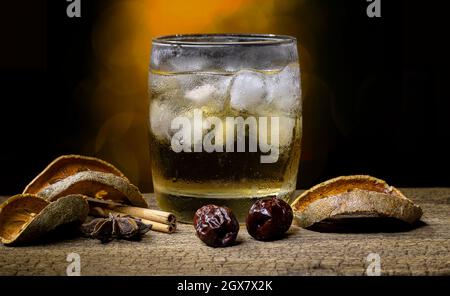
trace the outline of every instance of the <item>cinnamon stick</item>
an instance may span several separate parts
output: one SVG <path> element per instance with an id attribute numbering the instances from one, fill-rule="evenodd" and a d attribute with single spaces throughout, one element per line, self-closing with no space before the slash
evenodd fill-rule
<path id="1" fill-rule="evenodd" d="M 176 224 L 176 217 L 173 213 L 163 211 L 125 205 L 108 200 L 98 199 L 87 197 L 88 201 L 96 206 L 100 206 L 103 207 L 108 208 L 115 211 L 137 217 L 137 218 L 141 218 L 165 224 Z"/>
<path id="2" fill-rule="evenodd" d="M 153 221 L 148 220 L 140 218 L 142 222 L 147 224 L 151 224 L 152 226 L 151 230 L 152 230 L 165 233 L 172 233 L 176 231 L 176 224 L 164 224 Z"/>
<path id="3" fill-rule="evenodd" d="M 115 206 L 111 209 L 120 213 L 126 214 L 140 218 L 164 224 L 176 224 L 176 216 L 171 213 L 158 210 L 128 206 Z"/>
<path id="4" fill-rule="evenodd" d="M 172 223 L 166 224 L 151 220 L 135 216 L 136 218 L 140 218 L 143 222 L 147 224 L 151 224 L 152 226 L 151 230 L 166 233 L 171 233 L 175 232 L 176 228 L 176 223 Z M 121 216 L 128 215 L 127 213 L 120 212 L 106 208 L 100 207 L 91 207 L 90 210 L 90 215 L 98 217 L 107 217 L 110 213 L 112 214 Z"/>

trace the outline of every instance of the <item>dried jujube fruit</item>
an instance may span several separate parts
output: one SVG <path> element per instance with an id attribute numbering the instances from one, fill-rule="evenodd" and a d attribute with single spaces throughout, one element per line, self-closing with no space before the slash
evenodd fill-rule
<path id="1" fill-rule="evenodd" d="M 130 204 L 135 206 L 148 208 L 148 204 L 136 186 L 130 183 L 128 179 L 116 168 L 112 165 L 102 160 L 96 158 L 74 155 L 66 155 L 56 159 L 25 188 L 24 193 L 32 193 L 50 201 L 54 201 L 63 196 L 71 194 L 82 194 L 91 197 L 108 200 L 125 204 Z"/>
<path id="2" fill-rule="evenodd" d="M 225 247 L 233 245 L 235 243 L 239 229 L 239 224 L 236 218 L 230 209 L 226 207 L 214 205 L 205 205 L 196 211 L 194 218 L 194 226 L 198 237 L 207 245 L 213 247 Z"/>
<path id="3" fill-rule="evenodd" d="M 81 195 L 71 195 L 63 197 L 51 203 L 44 199 L 32 194 L 22 194 L 11 197 L 7 201 L 0 205 L 0 238 L 2 243 L 6 245 L 29 244 L 39 239 L 57 227 L 62 225 L 76 223 L 82 223 L 86 218 L 89 211 L 89 207 L 85 197 Z"/>
<path id="4" fill-rule="evenodd" d="M 342 217 L 385 217 L 394 218 L 411 224 L 419 220 L 422 215 L 422 209 L 407 198 L 397 188 L 390 186 L 384 181 L 370 176 L 360 175 L 345 176 L 332 179 L 319 184 L 306 191 L 297 198 L 291 205 L 294 211 L 294 216 L 298 225 L 305 228 L 324 220 Z"/>
<path id="5" fill-rule="evenodd" d="M 258 240 L 266 241 L 281 238 L 290 227 L 293 219 L 293 213 L 289 204 L 279 198 L 274 197 L 266 199 L 262 199 L 255 202 L 250 209 L 246 221 L 247 232 L 253 237 Z"/>

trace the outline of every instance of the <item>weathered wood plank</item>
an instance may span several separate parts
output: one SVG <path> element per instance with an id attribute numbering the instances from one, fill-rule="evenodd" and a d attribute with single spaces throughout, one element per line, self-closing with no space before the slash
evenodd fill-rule
<path id="1" fill-rule="evenodd" d="M 94 240 L 79 238 L 56 242 L 45 245 L 15 248 L 0 246 L 0 275 L 65 275 L 68 263 L 65 259 L 69 253 L 75 252 L 81 255 L 81 274 L 86 275 L 274 275 L 364 275 L 368 263 L 366 259 L 369 253 L 378 253 L 381 257 L 381 270 L 383 275 L 450 275 L 450 188 L 427 188 L 423 189 L 403 189 L 405 194 L 422 206 L 424 213 L 423 220 L 426 225 L 408 232 L 359 234 L 320 233 L 292 227 L 287 238 L 273 242 L 258 242 L 249 237 L 244 226 L 238 235 L 239 244 L 231 248 L 219 249 L 209 248 L 196 238 L 192 225 L 180 225 L 178 232 L 171 235 L 152 232 L 140 242 L 117 241 L 104 245 Z"/>

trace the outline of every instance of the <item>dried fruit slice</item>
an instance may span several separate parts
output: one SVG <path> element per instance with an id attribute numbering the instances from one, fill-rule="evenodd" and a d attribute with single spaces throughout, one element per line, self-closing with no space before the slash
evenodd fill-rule
<path id="1" fill-rule="evenodd" d="M 96 158 L 77 155 L 65 155 L 60 157 L 59 157 L 50 163 L 25 189 L 23 193 L 27 193 L 36 194 L 46 187 L 74 174 L 84 171 L 94 171 L 110 173 L 128 180 L 116 167 L 102 160 Z"/>
<path id="2" fill-rule="evenodd" d="M 340 177 L 326 181 L 315 186 L 301 194 L 291 205 L 298 225 L 305 228 L 323 220 L 343 216 L 375 216 L 395 218 L 411 224 L 417 221 L 422 215 L 422 210 L 393 186 L 389 186 L 385 181 L 370 176 L 360 175 Z"/>
<path id="3" fill-rule="evenodd" d="M 49 202 L 44 199 L 32 194 L 22 194 L 11 197 L 7 201 L 0 205 L 0 239 L 3 244 L 7 245 L 24 244 L 33 242 L 52 230 L 61 225 L 78 222 L 81 224 L 86 218 L 88 214 L 89 208 L 86 198 L 81 195 L 71 195 L 63 197 L 52 203 Z"/>
<path id="4" fill-rule="evenodd" d="M 83 171 L 67 177 L 42 189 L 41 191 L 37 192 L 37 195 L 49 201 L 54 201 L 61 197 L 71 194 L 80 194 L 88 196 L 112 201 L 125 204 L 130 204 L 135 206 L 148 208 L 148 204 L 136 186 L 133 185 L 124 178 L 108 173 L 92 171 Z"/>

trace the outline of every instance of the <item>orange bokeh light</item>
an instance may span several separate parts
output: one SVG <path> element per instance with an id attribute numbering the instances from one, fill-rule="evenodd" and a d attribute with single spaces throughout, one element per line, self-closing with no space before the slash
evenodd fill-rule
<path id="1" fill-rule="evenodd" d="M 151 39 L 156 36 L 172 34 L 193 33 L 271 33 L 296 34 L 295 28 L 284 28 L 280 23 L 281 17 L 286 24 L 286 18 L 282 13 L 290 9 L 289 5 L 297 5 L 302 1 L 288 0 L 280 4 L 273 0 L 197 0 L 193 1 L 177 0 L 122 0 L 109 3 L 100 15 L 92 34 L 92 41 L 94 52 L 93 66 L 94 70 L 87 83 L 93 86 L 91 112 L 96 120 L 93 124 L 92 139 L 87 142 L 85 149 L 86 154 L 95 154 L 116 164 L 136 183 L 145 191 L 151 190 L 151 184 L 147 132 L 148 101 L 147 96 L 148 64 L 150 59 Z"/>

